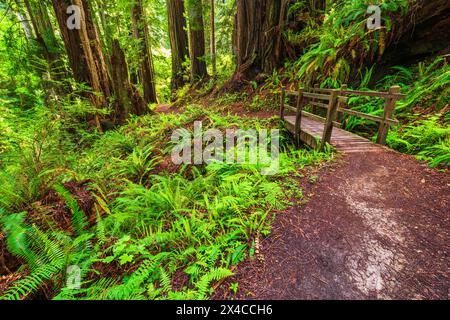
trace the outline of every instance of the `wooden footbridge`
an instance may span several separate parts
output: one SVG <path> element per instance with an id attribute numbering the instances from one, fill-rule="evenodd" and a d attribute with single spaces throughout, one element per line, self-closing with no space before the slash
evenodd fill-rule
<path id="1" fill-rule="evenodd" d="M 404 97 L 400 92 L 400 87 L 396 86 L 391 87 L 389 92 L 362 91 L 348 90 L 346 84 L 340 89 L 321 89 L 317 87 L 307 90 L 289 91 L 282 87 L 280 102 L 281 106 L 280 117 L 285 123 L 286 127 L 294 136 L 297 143 L 303 142 L 314 148 L 323 149 L 328 142 L 340 151 L 348 153 L 357 152 L 367 152 L 379 150 L 379 147 L 367 139 L 345 130 L 343 122 L 344 115 L 364 118 L 379 123 L 377 145 L 385 145 L 390 125 L 399 124 L 393 117 L 396 102 Z M 347 103 L 350 96 L 359 96 L 376 97 L 385 99 L 385 108 L 382 116 L 376 116 L 350 109 Z M 324 109 L 327 115 L 321 116 L 317 114 L 320 109 Z M 285 100 L 295 100 L 296 106 L 289 105 Z"/>

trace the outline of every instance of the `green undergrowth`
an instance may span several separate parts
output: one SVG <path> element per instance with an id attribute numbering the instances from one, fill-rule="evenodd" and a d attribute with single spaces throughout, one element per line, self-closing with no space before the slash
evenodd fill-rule
<path id="1" fill-rule="evenodd" d="M 112 131 L 101 134 L 74 120 L 81 115 L 88 116 L 80 101 L 79 107 L 72 106 L 72 112 L 59 112 L 38 108 L 31 114 L 12 113 L 0 122 L 11 138 L 2 146 L 0 174 L 2 185 L 0 192 L 0 219 L 8 250 L 23 263 L 17 271 L 27 274 L 1 294 L 2 299 L 25 299 L 37 296 L 56 299 L 205 299 L 210 297 L 219 281 L 231 275 L 234 266 L 245 259 L 252 258 L 259 239 L 268 235 L 274 214 L 290 205 L 290 196 L 301 196 L 300 187 L 293 182 L 303 167 L 316 165 L 333 157 L 330 151 L 322 153 L 304 149 L 296 150 L 281 136 L 280 170 L 276 175 L 266 176 L 260 172 L 264 165 L 221 164 L 173 166 L 170 161 L 171 144 L 170 140 L 173 129 L 182 128 L 192 132 L 192 123 L 197 120 L 202 121 L 204 128 L 240 128 L 245 129 L 278 128 L 278 120 L 242 119 L 235 116 L 225 116 L 196 105 L 189 106 L 180 114 L 148 115 L 131 119 L 128 124 Z M 86 199 L 79 199 L 65 186 L 82 181 L 88 190 L 93 203 L 88 212 L 81 210 Z M 69 212 L 67 229 L 58 226 L 58 215 Z M 57 203 L 47 202 L 49 192 L 61 200 Z"/>
<path id="2" fill-rule="evenodd" d="M 315 82 L 325 82 L 329 88 L 340 83 L 347 83 L 352 75 L 354 76 L 362 72 L 367 59 L 374 60 L 374 57 L 382 56 L 386 48 L 386 42 L 392 30 L 392 18 L 394 14 L 400 16 L 407 12 L 409 5 L 407 0 L 394 0 L 378 2 L 345 0 L 327 3 L 326 9 L 323 15 L 319 15 L 320 19 L 309 19 L 305 27 L 295 37 L 310 45 L 305 49 L 304 55 L 291 65 L 292 77 L 308 84 Z M 376 30 L 368 30 L 366 26 L 367 20 L 367 9 L 369 4 L 378 4 L 382 13 L 382 22 L 383 28 Z M 290 34 L 290 38 L 294 37 Z"/>
<path id="3" fill-rule="evenodd" d="M 443 55 L 430 60 L 422 61 L 409 67 L 401 66 L 391 67 L 389 73 L 379 80 L 374 81 L 375 65 L 361 73 L 361 81 L 356 85 L 349 85 L 350 89 L 369 91 L 373 90 L 387 92 L 391 86 L 398 85 L 405 97 L 397 102 L 395 110 L 394 117 L 400 121 L 399 125 L 391 127 L 388 135 L 387 142 L 390 147 L 403 153 L 414 155 L 420 160 L 427 161 L 431 167 L 448 167 L 450 156 L 449 148 L 450 144 L 450 67 L 448 63 L 449 55 Z M 343 116 L 342 121 L 345 129 L 366 137 L 376 142 L 379 123 L 373 121 L 353 116 Z M 357 96 L 349 96 L 348 107 L 354 110 L 382 117 L 386 101 L 380 98 Z M 321 88 L 339 88 L 342 83 L 331 85 L 329 81 L 325 80 L 320 83 Z M 275 84 L 271 76 L 266 86 L 272 88 Z M 303 87 L 308 87 L 304 82 Z M 284 77 L 286 73 L 279 76 Z"/>
<path id="4" fill-rule="evenodd" d="M 442 117 L 440 114 L 428 116 L 423 119 L 415 121 L 408 125 L 397 130 L 391 131 L 388 136 L 387 142 L 389 146 L 395 149 L 408 154 L 416 155 L 418 160 L 427 161 L 431 167 L 446 167 L 450 166 L 450 119 L 448 113 L 446 121 L 442 123 Z"/>
<path id="5" fill-rule="evenodd" d="M 411 67 L 395 66 L 391 68 L 391 73 L 378 81 L 374 89 L 381 91 L 388 91 L 390 86 L 399 85 L 406 98 L 397 102 L 394 117 L 400 121 L 400 125 L 392 127 L 387 138 L 387 142 L 390 147 L 401 152 L 417 156 L 419 160 L 427 161 L 431 167 L 446 167 L 450 165 L 450 68 L 447 55 L 438 57 L 430 62 L 421 62 Z M 385 103 L 384 99 L 361 97 L 350 97 L 349 104 L 351 108 L 369 114 L 382 116 Z M 345 121 L 347 130 L 361 131 L 375 142 L 378 124 L 368 120 L 349 116 Z M 372 76 L 373 68 L 365 73 L 363 81 L 358 89 L 363 90 L 373 90 L 369 85 Z"/>
<path id="6" fill-rule="evenodd" d="M 391 128 L 387 141 L 389 146 L 401 152 L 417 156 L 418 159 L 427 161 L 431 167 L 449 167 L 449 130 L 450 78 L 449 55 L 442 55 L 415 62 L 415 65 L 398 65 L 383 71 L 384 77 L 380 78 L 380 68 L 386 49 L 391 45 L 395 23 L 412 10 L 417 10 L 411 1 L 403 0 L 380 1 L 376 2 L 344 0 L 346 1 L 327 2 L 324 9 L 311 13 L 306 2 L 299 2 L 289 8 L 288 15 L 304 20 L 306 24 L 297 32 L 290 30 L 285 32 L 285 39 L 303 48 L 303 53 L 296 61 L 287 61 L 280 73 L 275 72 L 267 78 L 265 88 L 280 88 L 280 78 L 284 83 L 294 84 L 307 88 L 317 83 L 323 88 L 338 88 L 347 83 L 350 89 L 388 91 L 391 86 L 400 85 L 402 93 L 406 94 L 405 99 L 397 102 L 395 117 L 400 121 L 400 125 Z M 368 97 L 350 96 L 348 104 L 351 109 L 382 117 L 385 103 L 384 99 Z M 378 126 L 376 122 L 352 116 L 344 116 L 343 121 L 346 129 L 376 141 Z M 382 14 L 382 28 L 375 30 L 368 30 L 366 25 L 368 16 L 366 7 L 370 4 L 379 4 Z"/>
<path id="7" fill-rule="evenodd" d="M 392 127 L 387 138 L 387 142 L 390 147 L 401 152 L 417 156 L 419 160 L 427 161 L 431 167 L 448 167 L 450 162 L 450 69 L 447 56 L 439 56 L 432 61 L 422 62 L 410 67 L 396 66 L 392 67 L 392 72 L 377 82 L 375 89 L 381 91 L 388 91 L 390 86 L 399 85 L 406 98 L 397 102 L 394 117 L 400 121 L 400 125 Z M 382 116 L 385 102 L 383 99 L 360 97 L 351 97 L 348 104 L 355 110 L 374 115 Z M 375 141 L 378 123 L 354 117 L 347 117 L 346 122 L 346 128 L 350 130 L 364 130 L 367 135 Z M 371 90 L 368 85 L 372 76 L 372 70 L 367 70 L 359 90 Z"/>

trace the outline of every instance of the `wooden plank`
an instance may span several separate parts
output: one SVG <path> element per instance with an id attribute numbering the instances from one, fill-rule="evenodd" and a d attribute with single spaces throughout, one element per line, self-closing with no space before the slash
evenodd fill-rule
<path id="1" fill-rule="evenodd" d="M 333 89 L 329 89 L 313 88 L 315 89 L 310 89 L 314 92 L 318 92 L 326 94 L 328 94 L 333 91 Z M 347 103 L 349 97 L 347 97 L 342 95 L 340 96 L 338 97 L 338 101 L 342 103 Z M 344 91 L 347 91 L 347 85 L 343 85 L 341 89 L 340 95 L 341 94 L 343 94 Z"/>
<path id="2" fill-rule="evenodd" d="M 323 123 L 325 123 L 326 119 L 325 118 L 320 116 L 306 111 L 302 111 L 302 115 L 304 116 L 320 122 Z M 334 128 L 335 127 L 339 128 L 341 127 L 341 123 L 337 122 L 338 121 L 333 121 Z"/>
<path id="3" fill-rule="evenodd" d="M 320 124 L 312 120 L 306 118 L 301 121 L 303 122 L 307 122 L 307 125 L 303 127 L 299 134 L 298 139 L 314 149 L 316 149 L 319 147 L 318 142 L 320 139 L 320 133 L 323 129 L 323 125 Z M 295 116 L 286 116 L 285 119 L 286 127 L 295 137 Z M 318 128 L 312 128 L 310 127 L 317 127 Z M 319 133 L 314 133 L 316 131 Z"/>
<path id="4" fill-rule="evenodd" d="M 391 87 L 388 93 L 383 92 L 347 90 L 344 84 L 340 90 L 314 88 L 307 92 L 303 90 L 299 92 L 290 91 L 286 93 L 297 97 L 296 107 L 295 107 L 283 103 L 283 108 L 296 113 L 296 116 L 284 116 L 287 129 L 294 134 L 297 141 L 302 141 L 313 147 L 319 146 L 322 150 L 327 142 L 335 146 L 340 150 L 346 152 L 363 152 L 380 151 L 379 147 L 373 144 L 369 140 L 339 128 L 341 124 L 339 121 L 335 121 L 337 114 L 347 114 L 352 116 L 359 117 L 380 123 L 378 138 L 376 143 L 385 144 L 389 126 L 400 122 L 392 118 L 395 107 L 395 103 L 406 95 L 400 94 L 400 87 L 397 86 Z M 348 102 L 348 97 L 342 95 L 349 95 L 372 96 L 386 99 L 386 106 L 382 117 L 373 115 L 366 114 L 362 112 L 341 107 Z M 313 114 L 317 106 L 327 110 L 327 116 L 326 118 Z M 303 110 L 305 106 L 303 102 L 304 98 L 312 100 L 307 104 L 312 106 L 313 113 L 307 112 Z M 328 105 L 319 101 L 317 100 L 323 100 L 328 101 Z"/>
<path id="5" fill-rule="evenodd" d="M 296 113 L 297 110 L 296 107 L 294 107 L 288 104 L 284 104 L 286 105 L 284 107 L 286 111 L 287 109 L 288 111 Z"/>
<path id="6" fill-rule="evenodd" d="M 319 102 L 316 102 L 315 101 L 307 103 L 312 106 L 315 106 L 320 107 L 326 109 L 328 109 L 328 104 L 323 103 Z M 314 114 L 314 109 L 313 112 Z"/>
<path id="7" fill-rule="evenodd" d="M 304 92 L 303 95 L 304 97 L 312 99 L 316 99 L 329 101 L 331 99 L 330 95 L 322 94 L 318 94 L 314 93 Z"/>
<path id="8" fill-rule="evenodd" d="M 298 92 L 297 91 L 287 90 L 286 93 L 286 95 L 291 96 L 298 96 Z"/>
<path id="9" fill-rule="evenodd" d="M 331 144 L 336 147 L 338 151 L 345 152 L 364 152 L 368 151 L 379 150 L 379 146 L 375 145 L 365 138 L 339 128 L 334 128 L 331 139 Z M 302 120 L 302 126 L 300 134 L 300 140 L 305 143 L 314 148 L 320 147 L 321 136 L 324 129 L 324 124 L 308 117 L 304 117 Z M 293 134 L 295 130 L 295 116 L 286 116 L 285 118 L 286 128 Z"/>
<path id="10" fill-rule="evenodd" d="M 288 130 L 292 133 L 294 133 L 295 121 L 295 117 L 293 116 L 285 116 L 285 123 Z"/>
<path id="11" fill-rule="evenodd" d="M 327 94 L 331 93 L 333 89 L 320 88 L 315 86 L 315 87 L 311 89 L 312 92 L 327 93 Z"/>
<path id="12" fill-rule="evenodd" d="M 302 111 L 302 115 L 306 117 L 308 117 L 312 119 L 320 122 L 325 123 L 326 119 L 325 118 L 320 116 L 306 111 Z"/>
<path id="13" fill-rule="evenodd" d="M 353 90 L 345 90 L 341 92 L 341 94 L 346 95 L 351 95 L 366 96 L 384 98 L 394 98 L 392 97 L 402 98 L 406 96 L 405 94 L 401 94 L 400 92 L 397 93 L 385 92 L 367 91 Z"/>
<path id="14" fill-rule="evenodd" d="M 373 97 L 387 98 L 392 97 L 394 96 L 398 98 L 402 98 L 406 97 L 406 95 L 399 92 L 394 94 L 389 92 L 367 91 L 357 90 L 353 90 L 347 89 L 347 85 L 345 83 L 341 88 L 341 94 L 346 95 L 372 96 Z M 310 89 L 313 92 L 327 93 L 331 93 L 334 89 L 321 88 L 315 87 Z"/>
<path id="15" fill-rule="evenodd" d="M 302 141 L 311 147 L 311 148 L 316 149 L 319 147 L 320 139 L 319 137 L 309 132 L 305 131 L 302 130 L 300 134 L 300 140 Z"/>
<path id="16" fill-rule="evenodd" d="M 394 119 L 383 119 L 383 117 L 368 114 L 358 111 L 350 109 L 340 108 L 338 108 L 338 112 L 347 114 L 358 117 L 364 118 L 371 121 L 380 122 L 384 121 L 389 124 L 395 125 L 399 123 L 399 121 Z"/>

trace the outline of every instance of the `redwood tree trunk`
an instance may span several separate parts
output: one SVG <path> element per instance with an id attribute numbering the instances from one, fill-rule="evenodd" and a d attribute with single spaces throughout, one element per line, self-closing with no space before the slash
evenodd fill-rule
<path id="1" fill-rule="evenodd" d="M 187 77 L 188 73 L 187 67 L 183 65 L 184 61 L 189 57 L 189 53 L 188 36 L 186 30 L 186 21 L 184 15 L 185 12 L 183 0 L 167 0 L 169 36 L 171 45 L 172 67 L 172 72 L 171 87 L 173 91 L 180 88 L 186 83 L 185 78 Z"/>
<path id="2" fill-rule="evenodd" d="M 117 39 L 114 39 L 112 45 L 111 57 L 112 73 L 112 82 L 116 98 L 115 109 L 115 117 L 116 115 L 115 123 L 124 123 L 130 114 L 143 115 L 148 109 L 146 103 L 139 93 L 139 91 L 130 83 L 129 78 L 128 67 L 124 53 Z"/>
<path id="3" fill-rule="evenodd" d="M 239 81 L 252 78 L 261 73 L 270 73 L 280 62 L 276 54 L 279 49 L 275 47 L 281 43 L 278 39 L 280 21 L 284 17 L 280 14 L 282 5 L 286 5 L 286 1 L 274 0 L 237 0 L 237 11 L 234 40 L 237 67 L 233 79 Z"/>
<path id="4" fill-rule="evenodd" d="M 195 82 L 201 80 L 207 76 L 207 69 L 205 59 L 205 37 L 204 32 L 203 11 L 202 0 L 188 0 L 189 33 L 190 48 L 191 66 L 191 82 Z"/>
<path id="5" fill-rule="evenodd" d="M 139 75 L 142 83 L 144 94 L 144 100 L 148 103 L 157 103 L 157 98 L 155 86 L 154 71 L 152 55 L 150 45 L 150 39 L 148 26 L 145 20 L 145 17 L 142 5 L 142 0 L 134 0 L 136 1 L 132 11 L 133 33 L 135 38 L 140 40 L 140 50 L 143 54 Z"/>
<path id="6" fill-rule="evenodd" d="M 53 6 L 68 56 L 70 65 L 73 72 L 74 78 L 77 82 L 88 84 L 94 92 L 101 94 L 96 94 L 86 93 L 87 97 L 91 100 L 94 106 L 99 107 L 105 107 L 107 104 L 107 100 L 111 95 L 111 85 L 103 55 L 101 48 L 98 32 L 91 15 L 88 2 L 85 0 L 52 0 Z M 67 25 L 67 20 L 69 16 L 66 12 L 68 6 L 73 4 L 81 7 L 81 28 L 70 30 Z M 97 125 L 99 126 L 98 120 Z"/>

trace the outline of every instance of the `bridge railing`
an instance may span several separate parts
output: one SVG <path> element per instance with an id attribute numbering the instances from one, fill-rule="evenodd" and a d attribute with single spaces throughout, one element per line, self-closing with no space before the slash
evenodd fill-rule
<path id="1" fill-rule="evenodd" d="M 299 140 L 300 134 L 302 117 L 304 116 L 324 123 L 324 129 L 320 147 L 322 150 L 326 143 L 330 143 L 333 127 L 341 127 L 343 115 L 345 114 L 374 121 L 379 123 L 377 143 L 382 145 L 386 145 L 386 139 L 390 126 L 399 123 L 393 118 L 396 102 L 400 100 L 406 95 L 400 94 L 400 86 L 392 86 L 388 92 L 367 91 L 349 90 L 345 84 L 339 89 L 326 89 L 317 87 L 306 90 L 301 88 L 297 91 L 287 90 L 283 87 L 281 91 L 281 105 L 280 116 L 283 121 L 286 109 L 295 112 L 296 116 L 294 133 L 297 140 Z M 373 115 L 350 109 L 347 104 L 349 96 L 361 96 L 376 97 L 385 99 L 385 104 L 382 116 Z M 286 96 L 292 96 L 296 97 L 296 107 L 285 103 Z M 326 109 L 326 117 L 316 115 L 318 108 Z M 304 110 L 307 105 L 312 106 L 312 112 L 308 112 Z"/>

